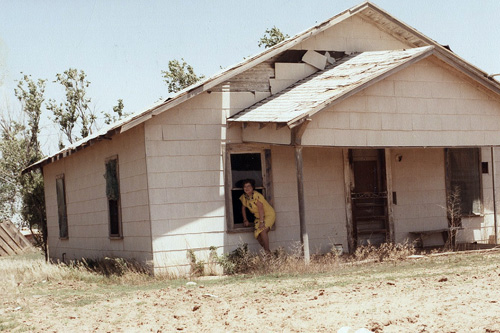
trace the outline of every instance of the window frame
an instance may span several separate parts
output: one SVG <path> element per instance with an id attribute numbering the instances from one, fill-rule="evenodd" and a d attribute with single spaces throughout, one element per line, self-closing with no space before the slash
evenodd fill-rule
<path id="1" fill-rule="evenodd" d="M 105 180 L 105 188 L 106 190 L 105 195 L 107 203 L 107 208 L 108 230 L 108 235 L 109 239 L 123 239 L 122 215 L 121 200 L 120 172 L 119 171 L 119 160 L 118 155 L 114 155 L 105 159 L 105 172 L 104 176 Z M 118 200 L 113 200 L 108 198 L 107 191 L 107 166 L 109 162 L 114 160 L 116 163 L 116 179 L 118 187 Z M 110 201 L 116 201 L 117 210 L 116 215 L 117 213 L 117 223 L 118 233 L 112 233 L 112 219 L 110 205 Z"/>
<path id="2" fill-rule="evenodd" d="M 471 217 L 475 217 L 484 216 L 484 205 L 482 177 L 482 152 L 480 147 L 473 147 L 469 148 L 444 148 L 445 155 L 445 159 L 446 195 L 447 200 L 452 192 L 451 184 L 452 180 L 452 174 L 450 158 L 450 154 L 451 150 L 456 149 L 468 149 L 477 151 L 477 158 L 475 162 L 476 169 L 477 175 L 479 181 L 478 185 L 479 197 L 479 208 L 476 212 L 473 208 L 471 213 L 461 213 L 461 217 L 466 218 Z M 471 167 L 471 171 L 474 169 Z"/>
<path id="3" fill-rule="evenodd" d="M 240 226 L 236 226 L 234 220 L 234 212 L 232 192 L 237 189 L 232 180 L 232 173 L 231 156 L 234 154 L 261 154 L 262 186 L 265 198 L 274 207 L 272 180 L 272 174 L 271 151 L 270 147 L 242 145 L 233 145 L 226 148 L 225 169 L 225 195 L 226 217 L 227 232 L 231 233 L 248 232 L 253 232 L 254 226 L 252 225 L 248 227 Z"/>
<path id="4" fill-rule="evenodd" d="M 56 176 L 56 197 L 58 216 L 59 238 L 61 240 L 65 240 L 69 239 L 69 227 L 67 211 L 66 187 L 65 182 L 65 177 L 64 173 Z M 62 207 L 60 207 L 61 202 L 60 201 L 58 181 L 62 181 Z M 62 233 L 63 229 L 62 227 L 64 223 L 66 233 L 63 235 Z M 64 211 L 61 217 L 61 208 Z M 60 221 L 62 217 L 63 221 Z"/>

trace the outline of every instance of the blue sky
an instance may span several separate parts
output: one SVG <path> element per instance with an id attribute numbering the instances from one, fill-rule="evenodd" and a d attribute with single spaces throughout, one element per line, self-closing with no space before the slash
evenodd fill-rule
<path id="1" fill-rule="evenodd" d="M 76 1 L 0 0 L 0 111 L 15 110 L 20 108 L 12 93 L 21 72 L 52 81 L 57 73 L 61 73 L 70 67 L 84 70 L 92 83 L 88 93 L 95 109 L 109 112 L 119 98 L 124 99 L 125 111 L 130 113 L 142 111 L 160 98 L 168 96 L 161 74 L 171 59 L 183 57 L 200 74 L 211 76 L 220 70 L 260 51 L 256 44 L 266 29 L 275 25 L 292 36 L 361 2 L 348 0 L 311 0 L 307 1 L 279 0 L 253 1 L 212 0 L 130 1 L 126 0 L 106 1 Z M 375 4 L 399 19 L 440 43 L 449 45 L 459 56 L 489 73 L 500 73 L 500 0 L 417 0 L 373 0 Z M 47 98 L 63 99 L 62 88 L 48 81 L 46 92 Z M 57 136 L 47 123 L 44 133 L 45 141 L 57 143 Z"/>

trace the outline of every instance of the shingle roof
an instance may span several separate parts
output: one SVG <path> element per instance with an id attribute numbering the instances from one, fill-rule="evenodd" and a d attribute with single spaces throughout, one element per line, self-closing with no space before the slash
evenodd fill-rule
<path id="1" fill-rule="evenodd" d="M 294 84 L 288 88 L 257 103 L 231 117 L 228 121 L 233 122 L 254 122 L 263 123 L 270 122 L 291 124 L 305 117 L 313 114 L 340 99 L 351 92 L 357 91 L 363 86 L 383 78 L 394 70 L 399 68 L 411 62 L 427 56 L 432 53 L 434 45 L 406 50 L 376 51 L 353 54 L 344 58 L 340 61 Z"/>

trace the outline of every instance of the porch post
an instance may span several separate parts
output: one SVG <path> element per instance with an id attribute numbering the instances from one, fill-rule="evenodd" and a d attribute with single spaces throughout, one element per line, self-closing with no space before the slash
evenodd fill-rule
<path id="1" fill-rule="evenodd" d="M 388 234 L 390 243 L 395 243 L 395 230 L 393 212 L 393 199 L 392 176 L 392 160 L 391 149 L 387 148 L 385 150 L 385 161 L 386 179 L 387 187 L 386 185 L 387 197 L 387 207 L 388 227 L 389 229 Z"/>
<path id="2" fill-rule="evenodd" d="M 307 265 L 310 261 L 310 254 L 308 234 L 306 228 L 304 195 L 303 172 L 302 142 L 301 140 L 307 126 L 311 120 L 308 117 L 295 124 L 291 128 L 291 145 L 293 145 L 295 149 L 295 155 L 297 178 L 298 199 L 299 209 L 300 231 L 300 239 L 303 250 L 304 260 Z"/>
<path id="3" fill-rule="evenodd" d="M 491 168 L 492 178 L 493 198 L 493 203 L 494 223 L 494 229 L 495 245 L 498 245 L 498 235 L 497 214 L 496 194 L 495 179 L 495 161 L 494 152 L 494 148 L 492 145 L 491 150 Z"/>
<path id="4" fill-rule="evenodd" d="M 299 207 L 300 231 L 300 238 L 303 249 L 304 259 L 306 264 L 310 263 L 310 256 L 308 234 L 307 235 L 305 216 L 304 192 L 303 179 L 303 167 L 302 146 L 295 146 L 295 156 L 297 176 L 298 201 Z"/>

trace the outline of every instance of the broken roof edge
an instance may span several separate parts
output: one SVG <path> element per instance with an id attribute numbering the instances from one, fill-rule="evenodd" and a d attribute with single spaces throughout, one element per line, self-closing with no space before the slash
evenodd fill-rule
<path id="1" fill-rule="evenodd" d="M 405 61 L 387 69 L 378 75 L 370 79 L 343 92 L 342 94 L 326 99 L 310 111 L 299 115 L 285 122 L 284 120 L 274 121 L 272 120 L 266 121 L 262 119 L 258 120 L 240 119 L 229 118 L 227 122 L 233 124 L 240 123 L 245 124 L 270 123 L 283 124 L 291 129 L 310 117 L 319 112 L 338 103 L 384 79 L 428 57 L 433 56 L 442 61 L 446 64 L 459 71 L 485 88 L 495 93 L 500 97 L 500 86 L 498 82 L 487 79 L 482 76 L 478 76 L 476 72 L 470 69 L 466 62 L 452 53 L 444 51 L 440 48 L 433 46 L 425 46 L 418 49 L 423 49 L 413 55 Z M 281 92 L 265 99 L 276 98 L 293 87 L 300 84 L 314 76 L 320 75 L 324 71 L 320 71 L 309 76 L 299 81 Z"/>
<path id="2" fill-rule="evenodd" d="M 433 46 L 426 46 L 422 47 L 409 49 L 412 50 L 420 49 L 407 59 L 385 70 L 373 77 L 358 85 L 354 85 L 352 88 L 345 90 L 342 94 L 326 99 L 310 111 L 299 115 L 287 121 L 280 120 L 278 121 L 265 121 L 261 119 L 253 121 L 246 119 L 241 120 L 233 118 L 238 115 L 238 113 L 227 119 L 227 123 L 269 123 L 284 124 L 291 129 L 304 121 L 305 118 L 309 118 L 315 114 L 328 107 L 334 105 L 360 91 L 411 65 L 433 54 L 435 47 Z M 289 87 L 278 93 L 268 97 L 263 101 L 257 103 L 262 103 L 267 100 L 271 100 L 278 97 L 296 87 L 331 69 L 329 68 L 324 70 L 316 72 L 305 78 L 296 82 Z M 378 53 L 382 51 L 367 51 L 355 55 L 358 56 L 367 53 Z M 243 112 L 247 109 L 240 111 Z"/>

